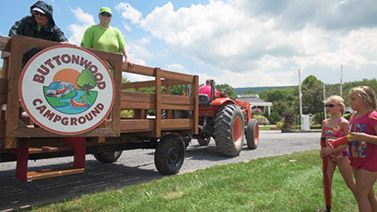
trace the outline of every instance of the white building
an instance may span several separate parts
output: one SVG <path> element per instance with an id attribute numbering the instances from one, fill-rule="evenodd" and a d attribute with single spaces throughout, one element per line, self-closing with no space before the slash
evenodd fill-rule
<path id="1" fill-rule="evenodd" d="M 270 115 L 271 111 L 272 102 L 266 102 L 260 99 L 258 94 L 244 94 L 240 95 L 237 95 L 237 99 L 240 100 L 249 102 L 251 104 L 251 108 L 256 107 L 264 107 L 264 111 L 266 106 L 267 108 L 268 106 L 268 116 Z"/>

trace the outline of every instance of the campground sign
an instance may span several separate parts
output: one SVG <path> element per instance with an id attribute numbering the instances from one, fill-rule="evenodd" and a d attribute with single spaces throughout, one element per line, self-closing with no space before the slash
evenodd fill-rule
<path id="1" fill-rule="evenodd" d="M 35 55 L 25 66 L 22 72 L 19 83 L 19 91 L 22 105 L 27 115 L 37 124 L 41 127 L 56 134 L 69 135 L 78 135 L 89 131 L 95 128 L 103 122 L 110 113 L 114 100 L 114 84 L 111 73 L 102 60 L 90 51 L 75 46 L 65 45 L 60 45 L 44 49 Z"/>

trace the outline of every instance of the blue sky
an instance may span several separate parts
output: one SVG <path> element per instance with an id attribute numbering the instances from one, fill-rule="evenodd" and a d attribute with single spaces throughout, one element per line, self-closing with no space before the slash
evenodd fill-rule
<path id="1" fill-rule="evenodd" d="M 163 0 L 131 0 L 127 1 L 109 0 L 45 0 L 54 7 L 54 20 L 64 32 L 70 42 L 78 45 L 87 26 L 98 23 L 98 12 L 101 6 L 108 6 L 114 11 L 111 25 L 120 29 L 126 41 L 131 60 L 137 64 L 190 74 L 199 75 L 200 83 L 204 83 L 207 78 L 215 79 L 217 84 L 228 84 L 235 88 L 246 87 L 298 85 L 298 70 L 301 69 L 301 80 L 310 75 L 314 75 L 320 80 L 328 84 L 340 83 L 341 64 L 343 67 L 343 82 L 375 78 L 377 71 L 377 0 L 286 0 L 282 1 L 270 0 L 177 0 L 173 1 Z M 0 34 L 6 37 L 13 23 L 29 13 L 29 8 L 35 1 L 25 0 L 3 1 L 4 8 L 0 14 Z M 143 80 L 141 76 L 128 74 L 127 78 L 132 81 Z"/>

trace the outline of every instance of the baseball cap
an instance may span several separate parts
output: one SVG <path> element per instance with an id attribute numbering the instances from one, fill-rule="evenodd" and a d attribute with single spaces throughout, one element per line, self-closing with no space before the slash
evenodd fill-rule
<path id="1" fill-rule="evenodd" d="M 102 12 L 106 12 L 112 15 L 112 12 L 110 8 L 108 7 L 102 7 L 99 12 L 100 15 Z"/>
<path id="2" fill-rule="evenodd" d="M 42 14 L 46 14 L 41 8 L 35 7 L 31 10 L 34 11 L 36 11 L 42 13 Z"/>

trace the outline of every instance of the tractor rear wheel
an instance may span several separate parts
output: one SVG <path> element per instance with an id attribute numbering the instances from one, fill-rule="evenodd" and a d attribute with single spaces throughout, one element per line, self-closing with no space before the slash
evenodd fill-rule
<path id="1" fill-rule="evenodd" d="M 161 174 L 166 175 L 170 175 L 178 173 L 184 161 L 185 155 L 185 146 L 184 142 L 181 137 L 171 134 L 161 138 L 157 145 L 155 153 L 155 165 L 157 169 Z"/>
<path id="2" fill-rule="evenodd" d="M 233 157 L 238 156 L 242 148 L 244 137 L 244 120 L 242 112 L 240 108 L 235 105 L 230 104 L 222 107 L 220 109 L 216 116 L 215 123 L 214 132 L 214 136 L 216 144 L 217 149 L 219 153 L 225 156 Z"/>
<path id="3" fill-rule="evenodd" d="M 259 141 L 259 126 L 256 119 L 250 119 L 247 126 L 246 133 L 246 137 L 247 145 L 249 149 L 256 149 L 258 145 Z"/>

